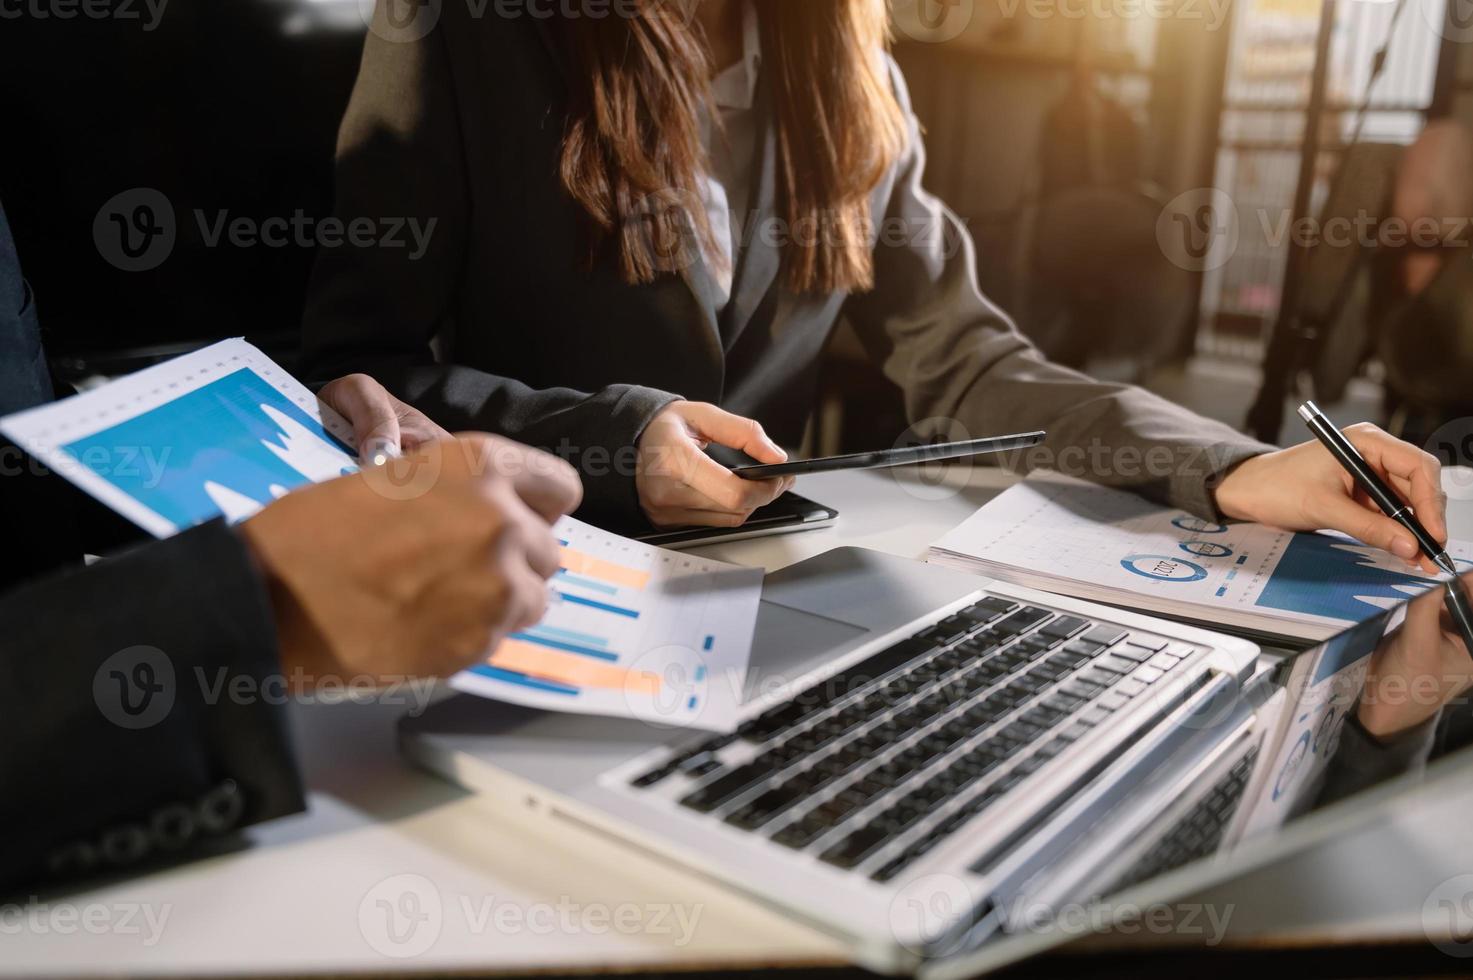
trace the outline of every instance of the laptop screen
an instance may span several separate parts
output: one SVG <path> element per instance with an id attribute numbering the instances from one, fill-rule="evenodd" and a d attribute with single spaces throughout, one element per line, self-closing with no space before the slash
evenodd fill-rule
<path id="1" fill-rule="evenodd" d="M 1268 682 L 1243 691 L 1236 713 L 1223 714 L 1217 723 L 1223 730 L 1237 724 L 1238 744 L 1227 749 L 1152 829 L 1144 857 L 1116 881 L 1097 880 L 1103 894 L 1152 891 L 1196 894 L 1254 869 L 1332 840 L 1357 818 L 1384 822 L 1391 805 L 1416 806 L 1415 792 L 1438 780 L 1467 778 L 1466 767 L 1473 766 L 1473 711 L 1468 691 L 1473 684 L 1473 661 L 1466 630 L 1468 600 L 1460 585 L 1450 582 L 1399 604 L 1278 665 Z M 1425 922 L 1430 931 L 1446 926 L 1451 936 L 1470 928 L 1457 909 L 1449 922 Z M 1431 888 L 1457 870 L 1432 868 Z M 1415 920 L 1422 909 L 1403 909 Z"/>
<path id="2" fill-rule="evenodd" d="M 1473 743 L 1473 716 L 1466 691 L 1473 682 L 1473 660 L 1458 624 L 1467 600 L 1462 591 L 1446 584 L 1357 625 L 1281 666 L 1271 700 L 1258 709 L 1255 724 L 1258 730 L 1257 775 L 1249 782 L 1229 845 L 1245 845 L 1278 828 L 1391 780 L 1416 775 L 1431 763 Z"/>
<path id="3" fill-rule="evenodd" d="M 1088 937 L 1091 947 L 1138 943 L 1141 932 L 1162 930 L 1165 942 L 1214 945 L 1232 937 L 1225 920 L 1206 930 L 1200 916 L 1184 924 L 1181 910 L 1246 874 L 1341 841 L 1351 828 L 1387 825 L 1392 808 L 1427 806 L 1423 796 L 1473 779 L 1473 661 L 1466 630 L 1468 599 L 1459 586 L 1443 585 L 1384 610 L 1305 652 L 1279 661 L 1269 654 L 1259 674 L 1211 712 L 1186 724 L 1201 730 L 1189 758 L 1176 757 L 1136 790 L 1135 811 L 1115 810 L 1060 862 L 1052 883 L 1045 880 L 1011 905 L 1003 936 L 994 937 L 992 947 L 934 962 L 921 973 L 941 979 L 974 974 L 1071 938 Z M 1431 938 L 1473 949 L 1473 883 L 1462 902 L 1423 911 L 1421 897 L 1460 872 L 1429 851 L 1425 867 L 1397 869 L 1418 879 L 1416 907 L 1399 910 L 1415 922 L 1421 918 Z M 1321 874 L 1299 897 L 1327 901 L 1318 889 L 1350 888 L 1348 877 Z M 1239 922 L 1266 917 L 1239 907 Z"/>

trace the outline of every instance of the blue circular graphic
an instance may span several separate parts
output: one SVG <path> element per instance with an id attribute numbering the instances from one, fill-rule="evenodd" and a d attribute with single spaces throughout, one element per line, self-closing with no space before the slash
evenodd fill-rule
<path id="1" fill-rule="evenodd" d="M 1121 564 L 1126 570 L 1138 575 L 1155 580 L 1180 583 L 1198 581 L 1207 577 L 1207 571 L 1199 565 L 1185 560 L 1163 555 L 1132 555 L 1122 559 Z"/>
<path id="2" fill-rule="evenodd" d="M 1225 533 L 1229 529 L 1228 526 L 1207 521 L 1188 515 L 1184 515 L 1173 519 L 1171 523 L 1179 529 L 1194 533 L 1215 534 Z"/>
<path id="3" fill-rule="evenodd" d="M 1329 757 L 1328 749 L 1333 742 L 1338 742 L 1339 731 L 1335 726 L 1339 718 L 1339 712 L 1331 706 L 1327 711 L 1315 729 L 1312 745 L 1312 752 L 1318 756 Z"/>
<path id="4" fill-rule="evenodd" d="M 1179 544 L 1180 548 L 1188 553 L 1204 557 L 1217 558 L 1229 557 L 1234 553 L 1229 546 L 1216 543 L 1197 540 L 1189 540 Z"/>
<path id="5" fill-rule="evenodd" d="M 1311 733 L 1306 729 L 1291 750 L 1287 759 L 1277 778 L 1272 794 L 1272 798 L 1275 802 L 1288 790 L 1290 784 L 1299 768 L 1303 765 L 1309 754 L 1311 745 Z"/>

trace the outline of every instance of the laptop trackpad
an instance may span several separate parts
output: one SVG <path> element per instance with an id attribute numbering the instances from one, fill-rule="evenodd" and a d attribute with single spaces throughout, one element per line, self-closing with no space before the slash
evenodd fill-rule
<path id="1" fill-rule="evenodd" d="M 743 698 L 744 703 L 771 692 L 797 693 L 796 682 L 799 677 L 868 639 L 869 631 L 860 627 L 765 600 L 760 607 Z"/>
<path id="2" fill-rule="evenodd" d="M 836 549 L 769 575 L 764 582 L 763 599 L 750 663 L 746 699 L 776 689 L 792 692 L 795 677 L 847 651 L 872 637 L 892 630 L 978 589 L 983 583 L 969 574 L 869 550 L 845 547 Z"/>

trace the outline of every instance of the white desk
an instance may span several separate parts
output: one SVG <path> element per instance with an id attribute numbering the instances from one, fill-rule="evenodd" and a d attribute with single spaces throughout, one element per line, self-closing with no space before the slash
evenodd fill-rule
<path id="1" fill-rule="evenodd" d="M 46 907 L 39 926 L 0 909 L 0 974 L 211 974 L 566 971 L 835 964 L 847 962 L 842 946 L 794 922 L 628 851 L 564 853 L 550 848 L 523 822 L 401 762 L 394 745 L 394 721 L 404 708 L 383 703 L 295 706 L 299 751 L 311 794 L 309 812 L 250 831 L 248 849 L 81 893 L 39 896 Z M 713 557 L 776 569 L 840 545 L 855 545 L 914 557 L 1011 481 L 996 470 L 978 470 L 964 488 L 925 486 L 912 473 L 831 475 L 805 479 L 797 490 L 840 509 L 844 516 L 834 529 L 708 548 Z M 373 944 L 375 886 L 397 875 L 421 875 L 441 897 L 438 936 L 414 958 L 385 957 Z M 1453 533 L 1473 537 L 1473 505 L 1457 502 Z M 1292 930 L 1280 903 L 1273 927 Z M 1266 929 L 1270 920 L 1255 914 L 1253 925 Z"/>

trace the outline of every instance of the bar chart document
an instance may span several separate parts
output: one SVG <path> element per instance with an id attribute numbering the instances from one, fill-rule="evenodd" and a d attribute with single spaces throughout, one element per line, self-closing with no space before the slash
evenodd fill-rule
<path id="1" fill-rule="evenodd" d="M 356 472 L 351 425 L 254 346 L 236 338 L 152 367 L 67 399 L 0 419 L 0 431 L 38 460 L 160 539 L 221 516 L 233 522 L 248 518 L 274 500 L 299 487 Z"/>
<path id="2" fill-rule="evenodd" d="M 1219 524 L 1154 504 L 1132 494 L 1049 473 L 1036 475 L 1003 493 L 933 545 L 928 559 L 1031 587 L 1276 638 L 1319 642 L 1342 631 L 1347 624 L 1362 622 L 1425 590 L 1438 579 L 1381 550 L 1339 535 L 1291 533 L 1252 524 Z M 1454 540 L 1447 550 L 1463 571 L 1473 570 L 1473 546 Z"/>
<path id="3" fill-rule="evenodd" d="M 565 517 L 554 528 L 561 548 L 560 567 L 550 584 L 550 608 L 541 624 L 510 637 L 490 654 L 485 664 L 458 675 L 452 684 L 461 691 L 541 709 L 634 718 L 661 726 L 729 730 L 735 726 L 753 640 L 763 572 L 649 546 Z"/>
<path id="4" fill-rule="evenodd" d="M 242 521 L 292 490 L 359 471 L 351 450 L 352 426 L 264 354 L 242 340 L 230 340 L 136 373 L 74 397 L 0 419 L 0 431 L 38 460 L 160 539 L 215 518 Z M 467 692 L 538 708 L 643 719 L 653 724 L 720 729 L 734 727 L 752 645 L 763 572 L 652 547 L 565 517 L 555 529 L 561 549 L 560 568 L 549 586 L 550 608 L 543 622 L 504 641 L 481 666 L 457 676 L 454 685 Z"/>

